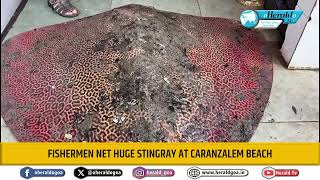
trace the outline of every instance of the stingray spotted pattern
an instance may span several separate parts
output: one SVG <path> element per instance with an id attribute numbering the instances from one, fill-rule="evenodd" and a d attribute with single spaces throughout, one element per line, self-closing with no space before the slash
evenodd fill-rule
<path id="1" fill-rule="evenodd" d="M 243 28 L 238 21 L 212 17 L 199 17 L 166 12 L 138 5 L 128 5 L 97 15 L 66 23 L 36 29 L 15 36 L 2 45 L 1 68 L 1 114 L 7 125 L 19 141 L 70 141 L 103 142 L 112 141 L 121 142 L 125 141 L 144 142 L 154 141 L 159 142 L 179 142 L 200 141 L 204 142 L 249 141 L 261 118 L 270 94 L 272 82 L 272 64 L 264 41 L 256 31 Z"/>

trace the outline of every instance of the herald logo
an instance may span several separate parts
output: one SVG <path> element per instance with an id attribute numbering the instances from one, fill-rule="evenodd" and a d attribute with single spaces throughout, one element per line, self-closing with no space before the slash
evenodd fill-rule
<path id="1" fill-rule="evenodd" d="M 267 167 L 262 170 L 262 176 L 268 179 L 270 179 L 277 176 L 277 177 L 281 177 L 282 175 L 282 177 L 287 176 L 285 177 L 292 176 L 290 177 L 294 176 L 298 176 L 299 175 L 299 171 L 296 169 L 275 169 L 271 167 Z"/>

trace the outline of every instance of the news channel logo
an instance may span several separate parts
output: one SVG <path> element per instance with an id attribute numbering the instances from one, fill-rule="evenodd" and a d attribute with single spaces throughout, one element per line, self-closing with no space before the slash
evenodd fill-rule
<path id="1" fill-rule="evenodd" d="M 136 167 L 138 168 L 134 168 L 132 172 L 133 177 L 138 178 L 136 179 L 141 179 L 147 177 L 171 177 L 175 175 L 175 171 L 172 169 L 148 169 L 141 167 Z"/>
<path id="2" fill-rule="evenodd" d="M 29 167 L 25 167 L 20 170 L 20 176 L 26 179 L 29 179 L 33 177 L 63 177 L 65 175 L 65 171 L 62 169 L 34 169 Z"/>
<path id="3" fill-rule="evenodd" d="M 278 28 L 281 24 L 293 24 L 297 22 L 303 13 L 303 11 L 299 10 L 244 10 L 240 15 L 240 23 L 245 27 L 249 29 L 255 28 L 260 29 L 274 29 Z"/>

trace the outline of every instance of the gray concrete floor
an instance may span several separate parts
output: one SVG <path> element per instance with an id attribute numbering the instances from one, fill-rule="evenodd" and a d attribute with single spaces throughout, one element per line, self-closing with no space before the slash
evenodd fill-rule
<path id="1" fill-rule="evenodd" d="M 288 70 L 281 65 L 281 56 L 277 53 L 273 53 L 274 75 L 273 85 L 271 95 L 263 117 L 259 126 L 251 141 L 256 142 L 319 142 L 319 71 L 297 70 Z M 72 0 L 73 4 L 80 9 L 81 15 L 76 18 L 71 19 L 58 16 L 47 7 L 46 0 L 29 0 L 26 6 L 9 32 L 6 39 L 22 32 L 53 24 L 65 22 L 84 17 L 93 15 L 124 5 L 134 3 L 148 6 L 152 6 L 158 9 L 175 12 L 203 16 L 217 16 L 235 19 L 239 19 L 240 12 L 246 8 L 240 5 L 234 0 L 152 0 Z M 1 141 L 15 141 L 15 139 L 1 118 Z M 276 31 L 270 30 L 262 31 L 271 45 L 279 40 L 279 36 Z M 296 108 L 296 113 L 291 109 Z"/>

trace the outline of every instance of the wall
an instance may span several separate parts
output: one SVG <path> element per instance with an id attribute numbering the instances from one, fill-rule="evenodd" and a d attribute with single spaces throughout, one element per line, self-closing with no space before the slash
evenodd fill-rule
<path id="1" fill-rule="evenodd" d="M 319 67 L 319 1 L 318 1 L 312 12 L 311 17 L 311 19 L 307 24 L 303 33 L 301 37 L 298 45 L 289 64 L 288 68 L 292 69 L 301 68 L 305 68 L 318 69 Z"/>
<path id="2" fill-rule="evenodd" d="M 21 1 L 22 0 L 1 0 L 1 33 L 2 33 L 8 23 L 16 10 L 19 5 Z"/>
<path id="3" fill-rule="evenodd" d="M 295 9 L 304 11 L 302 15 L 296 24 L 289 24 L 286 32 L 286 36 L 283 44 L 281 50 L 283 56 L 285 61 L 290 69 L 303 69 L 308 68 L 315 69 L 319 68 L 319 49 L 318 51 L 319 45 L 318 37 L 319 31 L 319 14 L 316 12 L 317 6 L 315 7 L 315 11 L 313 14 L 313 9 L 316 3 L 320 3 L 316 0 L 299 0 L 297 5 Z M 308 19 L 311 17 L 311 20 Z"/>

